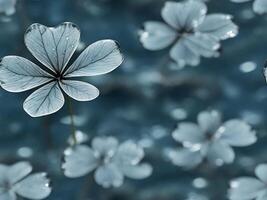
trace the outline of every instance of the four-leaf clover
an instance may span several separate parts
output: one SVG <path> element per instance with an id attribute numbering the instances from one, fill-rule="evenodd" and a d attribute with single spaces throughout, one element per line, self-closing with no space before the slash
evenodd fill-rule
<path id="1" fill-rule="evenodd" d="M 102 40 L 94 43 L 86 48 L 76 60 L 69 66 L 67 65 L 79 43 L 80 36 L 80 32 L 77 26 L 73 23 L 65 22 L 57 27 L 53 28 L 38 24 L 31 25 L 25 34 L 25 44 L 34 57 L 40 61 L 46 68 L 44 70 L 27 59 L 17 56 L 7 56 L 2 59 L 0 66 L 0 78 L 2 88 L 10 92 L 21 92 L 42 86 L 31 94 L 24 102 L 23 106 L 25 111 L 32 117 L 37 117 L 51 114 L 57 112 L 64 104 L 64 97 L 62 91 L 72 98 L 79 101 L 89 101 L 95 99 L 99 94 L 98 89 L 94 86 L 85 82 L 74 80 L 72 79 L 77 77 L 94 76 L 108 73 L 118 67 L 122 62 L 123 58 L 120 52 L 118 44 L 112 40 Z"/>
<path id="2" fill-rule="evenodd" d="M 235 154 L 233 150 L 232 146 L 241 147 L 250 145 L 256 142 L 257 138 L 255 133 L 247 123 L 241 120 L 237 119 L 232 119 L 222 123 L 221 116 L 218 111 L 204 111 L 199 113 L 197 120 L 198 124 L 193 123 L 189 122 L 183 122 L 179 123 L 177 129 L 175 129 L 172 135 L 175 140 L 183 144 L 183 148 L 176 150 L 170 151 L 168 155 L 173 163 L 176 165 L 188 168 L 192 168 L 198 166 L 205 158 L 213 164 L 232 163 L 235 157 Z"/>
<path id="3" fill-rule="evenodd" d="M 206 15 L 207 11 L 206 5 L 200 1 L 189 0 L 184 2 L 167 2 L 163 8 L 161 13 L 162 17 L 166 23 L 151 21 L 144 23 L 144 31 L 142 31 L 140 39 L 145 48 L 151 50 L 160 50 L 165 48 L 171 46 L 170 57 L 176 61 L 180 66 L 189 65 L 195 66 L 199 64 L 200 60 L 200 56 L 209 57 L 217 56 L 220 45 L 219 41 L 236 36 L 238 32 L 238 28 L 231 20 L 232 16 L 223 14 L 214 14 Z"/>
<path id="4" fill-rule="evenodd" d="M 95 170 L 94 177 L 96 182 L 100 185 L 106 188 L 113 187 L 118 187 L 123 184 L 124 176 L 135 179 L 142 179 L 147 177 L 151 175 L 152 171 L 151 165 L 144 163 L 140 164 L 140 162 L 144 156 L 144 152 L 142 148 L 131 141 L 126 141 L 119 145 L 117 139 L 113 137 L 97 137 L 92 140 L 92 148 L 85 145 L 79 145 L 66 149 L 64 153 L 64 162 L 62 166 L 65 176 L 72 178 L 80 177 L 85 175 Z"/>
<path id="5" fill-rule="evenodd" d="M 49 185 L 49 181 L 47 177 L 46 173 L 40 173 L 30 174 L 32 170 L 32 166 L 27 162 L 19 162 L 13 165 L 9 166 L 0 164 L 0 200 L 15 200 L 17 199 L 16 195 L 29 199 L 40 200 L 38 199 L 43 199 L 49 196 L 51 192 L 51 189 Z"/>

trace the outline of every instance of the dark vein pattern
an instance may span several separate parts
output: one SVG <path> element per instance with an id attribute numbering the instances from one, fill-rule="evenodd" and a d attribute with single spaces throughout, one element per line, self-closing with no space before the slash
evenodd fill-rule
<path id="1" fill-rule="evenodd" d="M 65 73 L 65 76 L 68 77 L 89 76 L 93 76 L 107 73 L 113 70 L 119 66 L 122 63 L 123 59 L 119 49 L 118 45 L 115 41 L 109 40 L 103 40 L 96 42 L 91 45 L 85 49 L 77 59 L 68 69 Z"/>

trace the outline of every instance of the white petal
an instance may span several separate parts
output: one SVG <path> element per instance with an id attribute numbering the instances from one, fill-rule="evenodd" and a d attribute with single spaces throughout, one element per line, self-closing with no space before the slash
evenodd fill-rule
<path id="1" fill-rule="evenodd" d="M 173 29 L 165 24 L 164 24 L 160 22 L 155 22 L 149 21 L 151 22 L 146 22 L 144 25 L 144 31 L 142 31 L 140 38 L 140 40 L 145 48 L 151 50 L 158 50 L 163 49 L 167 47 L 173 43 L 178 36 L 174 29 Z"/>
<path id="2" fill-rule="evenodd" d="M 113 155 L 117 149 L 118 145 L 118 142 L 116 138 L 112 137 L 95 137 L 92 141 L 92 146 L 93 150 L 95 150 L 98 154 L 103 155 L 108 154 Z"/>
<path id="3" fill-rule="evenodd" d="M 262 14 L 267 13 L 267 1 L 265 0 L 255 0 L 253 6 L 254 13 L 255 12 L 259 14 Z"/>
<path id="4" fill-rule="evenodd" d="M 213 110 L 211 111 L 203 111 L 198 114 L 197 120 L 199 125 L 204 132 L 210 134 L 215 134 L 215 133 L 220 126 L 221 124 L 221 114 L 217 111 Z"/>
<path id="5" fill-rule="evenodd" d="M 60 87 L 62 88 L 64 92 L 72 98 L 78 101 L 90 101 L 98 97 L 99 95 L 99 90 L 94 86 L 88 83 L 79 81 L 71 80 L 63 80 L 58 83 L 60 83 Z"/>
<path id="6" fill-rule="evenodd" d="M 263 191 L 258 195 L 259 196 L 255 199 L 258 200 L 267 200 L 267 190 Z"/>
<path id="7" fill-rule="evenodd" d="M 118 187 L 122 185 L 123 183 L 123 175 L 120 171 L 117 166 L 111 163 L 99 167 L 96 171 L 94 176 L 97 183 L 105 188 L 116 187 Z"/>
<path id="8" fill-rule="evenodd" d="M 255 172 L 256 176 L 265 183 L 267 184 L 267 164 L 260 164 L 256 167 Z"/>
<path id="9" fill-rule="evenodd" d="M 197 124 L 186 122 L 181 122 L 183 123 L 179 123 L 178 127 L 174 131 L 172 134 L 173 138 L 177 141 L 183 143 L 198 144 L 202 143 L 205 139 L 205 136 L 203 132 Z"/>
<path id="10" fill-rule="evenodd" d="M 96 158 L 92 149 L 84 145 L 79 145 L 72 148 L 69 148 L 64 151 L 64 162 L 62 165 L 62 167 L 64 171 L 65 176 L 69 177 L 70 178 L 80 177 L 85 175 L 89 173 L 97 167 L 98 163 L 98 159 Z"/>
<path id="11" fill-rule="evenodd" d="M 185 148 L 181 148 L 176 150 L 171 150 L 168 152 L 167 153 L 168 158 L 172 161 L 173 164 L 178 166 L 190 169 L 195 167 L 199 165 L 202 162 L 203 158 L 200 153 L 199 151 L 192 151 L 189 149 Z"/>
<path id="12" fill-rule="evenodd" d="M 10 168 L 6 165 L 0 164 L 0 186 L 2 182 L 3 184 L 4 180 L 5 182 L 7 178 L 7 173 L 9 169 Z"/>
<path id="13" fill-rule="evenodd" d="M 23 178 L 27 176 L 32 170 L 32 166 L 27 162 L 19 162 L 11 166 L 10 167 L 7 173 L 7 176 L 10 183 L 13 184 L 19 181 Z"/>
<path id="14" fill-rule="evenodd" d="M 20 92 L 32 89 L 50 81 L 53 77 L 52 76 L 30 61 L 24 58 L 17 56 L 7 56 L 2 59 L 0 66 L 0 75 L 1 87 L 6 90 L 10 92 Z"/>
<path id="15" fill-rule="evenodd" d="M 34 117 L 38 117 L 48 115 L 57 112 L 64 104 L 64 97 L 57 82 L 52 82 L 48 84 L 47 84 L 34 92 L 24 101 L 23 107 L 26 112 L 31 116 Z"/>
<path id="16" fill-rule="evenodd" d="M 192 49 L 188 47 L 185 43 L 185 39 L 183 36 L 171 49 L 170 54 L 171 58 L 177 62 L 179 66 L 184 66 L 188 64 L 188 65 L 195 66 L 199 64 L 200 62 L 200 56 L 193 51 L 192 50 Z"/>
<path id="17" fill-rule="evenodd" d="M 220 138 L 220 140 L 232 146 L 247 146 L 252 144 L 256 142 L 257 138 L 255 133 L 256 132 L 252 130 L 250 125 L 249 125 L 245 122 L 241 120 L 235 119 L 225 122 L 222 126 L 221 126 L 217 133 Z"/>
<path id="18" fill-rule="evenodd" d="M 232 200 L 250 200 L 256 198 L 261 191 L 265 189 L 265 185 L 257 179 L 256 178 L 248 177 L 239 177 L 241 178 L 234 179 L 231 184 L 231 187 L 229 193 L 229 198 Z"/>
<path id="19" fill-rule="evenodd" d="M 233 162 L 235 157 L 235 155 L 233 149 L 228 145 L 222 142 L 218 141 L 215 141 L 210 144 L 210 145 L 207 152 L 207 157 L 209 161 L 215 164 L 227 163 L 228 164 Z"/>
<path id="20" fill-rule="evenodd" d="M 152 173 L 153 169 L 151 165 L 149 164 L 141 164 L 139 165 L 124 165 L 120 166 L 120 168 L 125 176 L 129 178 L 136 179 L 143 179 L 149 177 Z"/>
<path id="21" fill-rule="evenodd" d="M 204 21 L 199 25 L 197 29 L 201 32 L 203 32 L 222 40 L 229 38 L 235 37 L 237 35 L 238 31 L 238 27 L 232 22 L 232 18 L 230 15 L 220 14 L 209 14 L 211 15 L 207 15 Z"/>
<path id="22" fill-rule="evenodd" d="M 166 2 L 161 14 L 162 14 L 163 19 L 171 26 L 179 30 L 191 31 L 191 30 L 199 25 L 203 20 L 206 14 L 207 10 L 207 8 L 205 4 L 201 2 L 197 1 L 192 1 L 188 1 L 179 3 L 173 2 Z"/>
<path id="23" fill-rule="evenodd" d="M 3 200 L 16 200 L 17 199 L 15 193 L 13 192 L 7 192 L 3 193 L 0 193 L 0 199 Z"/>
<path id="24" fill-rule="evenodd" d="M 15 10 L 16 0 L 1 0 L 0 3 L 0 13 L 5 13 L 7 15 L 11 15 L 15 13 Z"/>
<path id="25" fill-rule="evenodd" d="M 43 64 L 51 70 L 55 72 L 59 72 L 63 71 L 66 65 L 70 59 L 79 44 L 80 32 L 78 28 L 74 23 L 66 22 L 54 28 L 45 26 L 40 24 L 34 24 L 29 27 L 25 34 L 25 43 L 30 52 Z"/>
<path id="26" fill-rule="evenodd" d="M 123 58 L 118 45 L 115 41 L 111 40 L 102 40 L 94 43 L 87 47 L 76 60 L 66 71 L 64 74 L 65 77 L 69 77 L 90 76 L 94 76 L 108 73 L 112 71 L 118 67 L 122 62 Z"/>
<path id="27" fill-rule="evenodd" d="M 38 200 L 39 199 L 43 199 L 49 196 L 51 192 L 51 189 L 49 185 L 49 180 L 47 177 L 46 173 L 38 173 L 31 175 L 14 185 L 14 191 L 19 195 L 26 198 L 30 199 L 34 199 Z"/>
<path id="28" fill-rule="evenodd" d="M 194 35 L 190 34 L 186 36 L 185 35 L 184 43 L 189 49 L 197 55 L 200 55 L 206 57 L 214 57 L 219 54 L 217 52 L 220 46 L 218 40 L 213 37 L 208 35 L 208 34 L 195 33 Z"/>
<path id="29" fill-rule="evenodd" d="M 126 164 L 135 165 L 137 164 L 143 159 L 144 155 L 144 150 L 139 146 L 132 141 L 127 141 L 123 143 L 118 147 L 114 160 L 115 158 L 117 165 L 123 164 L 121 165 Z"/>

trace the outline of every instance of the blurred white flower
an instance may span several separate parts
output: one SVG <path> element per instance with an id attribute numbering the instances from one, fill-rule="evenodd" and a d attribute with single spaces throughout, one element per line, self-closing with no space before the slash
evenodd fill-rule
<path id="1" fill-rule="evenodd" d="M 62 91 L 72 98 L 79 101 L 89 101 L 95 99 L 99 94 L 98 89 L 94 86 L 85 82 L 74 80 L 72 78 L 87 76 L 94 76 L 108 73 L 117 68 L 122 63 L 123 59 L 117 43 L 112 40 L 102 40 L 94 43 L 86 48 L 74 62 L 69 66 L 67 66 L 68 63 L 79 44 L 80 35 L 80 31 L 76 25 L 70 22 L 66 22 L 54 28 L 38 24 L 34 24 L 29 27 L 25 34 L 25 44 L 34 57 L 38 60 L 45 66 L 45 70 L 28 60 L 18 56 L 7 56 L 2 59 L 0 66 L 0 78 L 2 88 L 10 92 L 21 92 L 40 87 L 25 100 L 23 106 L 24 110 L 32 117 L 38 117 L 51 114 L 56 112 L 63 107 L 65 99 Z"/>
<path id="2" fill-rule="evenodd" d="M 76 144 L 81 144 L 89 140 L 89 139 L 88 135 L 83 132 L 79 130 L 76 130 L 75 133 L 75 142 L 73 137 L 71 134 L 67 140 L 67 143 L 72 146 Z"/>
<path id="3" fill-rule="evenodd" d="M 230 200 L 244 200 L 242 199 L 249 200 L 266 200 L 267 198 L 267 186 L 266 188 L 267 182 L 267 164 L 261 164 L 256 167 L 255 172 L 256 177 L 242 177 L 234 179 L 230 184 L 229 197 Z"/>
<path id="4" fill-rule="evenodd" d="M 230 15 L 220 14 L 214 14 L 206 15 L 207 11 L 206 5 L 200 1 L 188 0 L 190 1 L 178 2 L 166 2 L 161 13 L 163 19 L 166 23 L 151 21 L 146 22 L 144 25 L 144 31 L 141 32 L 140 36 L 140 40 L 145 48 L 151 50 L 160 50 L 171 46 L 170 57 L 177 62 L 180 66 L 189 65 L 195 66 L 199 64 L 200 60 L 200 56 L 209 57 L 219 56 L 218 51 L 220 47 L 219 41 L 227 39 L 236 36 L 238 32 L 238 28 L 232 21 Z"/>
<path id="5" fill-rule="evenodd" d="M 79 145 L 69 148 L 64 151 L 64 162 L 62 166 L 65 176 L 72 178 L 80 177 L 85 175 L 95 170 L 94 178 L 97 183 L 105 188 L 114 187 L 118 187 L 122 185 L 124 180 L 124 176 L 134 179 L 141 179 L 146 178 L 151 175 L 152 171 L 152 166 L 146 163 L 140 163 L 144 156 L 144 152 L 142 148 L 131 141 L 126 141 L 119 145 L 117 139 L 113 137 L 97 137 L 92 140 L 92 148 L 84 145 Z"/>
<path id="6" fill-rule="evenodd" d="M 185 122 L 179 123 L 177 128 L 173 131 L 172 135 L 175 140 L 183 144 L 183 148 L 168 151 L 168 156 L 175 165 L 181 166 L 187 168 L 191 168 L 195 167 L 201 163 L 205 159 L 216 165 L 221 165 L 224 163 L 232 163 L 234 159 L 235 155 L 232 146 L 241 147 L 250 145 L 256 142 L 257 139 L 256 134 L 247 123 L 241 120 L 237 119 L 229 120 L 223 123 L 221 121 L 221 115 L 216 111 L 204 111 L 198 114 L 198 124 L 193 123 L 189 122 Z"/>
<path id="7" fill-rule="evenodd" d="M 3 14 L 10 16 L 8 15 L 13 15 L 16 11 L 16 7 L 15 9 L 16 4 L 16 0 L 0 0 L 0 13 L 5 13 Z"/>
<path id="8" fill-rule="evenodd" d="M 254 1 L 253 4 L 253 11 L 258 14 L 263 14 L 267 13 L 267 0 L 229 0 L 236 3 L 241 3 L 245 2 Z"/>
<path id="9" fill-rule="evenodd" d="M 13 165 L 9 166 L 0 164 L 0 200 L 17 200 L 17 195 L 28 199 L 35 199 L 33 200 L 43 199 L 49 196 L 51 192 L 51 189 L 49 185 L 49 180 L 47 177 L 46 173 L 40 173 L 30 174 L 32 170 L 32 166 L 27 162 L 19 162 Z"/>

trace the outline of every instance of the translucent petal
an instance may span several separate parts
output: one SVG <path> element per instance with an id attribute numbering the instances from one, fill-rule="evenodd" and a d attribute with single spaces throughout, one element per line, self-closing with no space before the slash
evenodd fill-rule
<path id="1" fill-rule="evenodd" d="M 174 29 L 173 29 L 165 24 L 160 22 L 155 22 L 149 21 L 151 22 L 146 22 L 144 25 L 144 31 L 141 33 L 140 40 L 145 48 L 151 50 L 158 50 L 163 49 L 167 47 L 173 43 L 178 36 Z"/>
<path id="2" fill-rule="evenodd" d="M 181 149 L 174 150 L 170 150 L 167 155 L 174 165 L 175 165 L 186 168 L 190 169 L 195 167 L 201 163 L 203 159 L 199 151 L 191 151 L 190 149 L 184 148 L 179 148 Z"/>
<path id="3" fill-rule="evenodd" d="M 189 49 L 197 55 L 200 55 L 206 57 L 214 57 L 219 53 L 217 52 L 220 47 L 218 40 L 213 37 L 212 37 L 207 34 L 195 33 L 194 35 L 190 34 L 186 36 L 185 35 L 184 43 Z"/>
<path id="4" fill-rule="evenodd" d="M 20 92 L 32 89 L 50 81 L 53 77 L 52 76 L 30 61 L 24 58 L 17 56 L 7 56 L 2 59 L 0 66 L 0 75 L 1 87 L 6 90 L 10 92 Z"/>
<path id="5" fill-rule="evenodd" d="M 255 172 L 256 176 L 266 184 L 267 184 L 267 164 L 260 164 L 256 167 Z"/>
<path id="6" fill-rule="evenodd" d="M 151 165 L 149 164 L 141 164 L 139 165 L 124 165 L 120 166 L 120 168 L 122 172 L 126 177 L 134 179 L 143 179 L 149 177 L 152 173 L 153 169 Z"/>
<path id="7" fill-rule="evenodd" d="M 234 161 L 235 155 L 233 149 L 228 145 L 222 142 L 218 141 L 215 141 L 210 144 L 210 145 L 207 152 L 207 157 L 209 161 L 215 164 L 228 163 L 226 164 L 231 163 Z"/>
<path id="8" fill-rule="evenodd" d="M 74 147 L 66 149 L 64 152 L 64 163 L 62 164 L 62 168 L 63 168 L 65 176 L 72 178 L 79 177 L 83 176 L 89 173 L 93 170 L 98 166 L 98 159 L 96 158 L 92 149 L 84 145 L 78 145 Z"/>
<path id="9" fill-rule="evenodd" d="M 222 122 L 221 121 L 221 116 L 219 112 L 214 110 L 212 111 L 203 111 L 198 114 L 197 120 L 199 125 L 204 132 L 210 134 L 215 134 L 215 133 L 220 126 Z"/>
<path id="10" fill-rule="evenodd" d="M 3 183 L 5 180 L 6 182 L 7 176 L 6 178 L 9 167 L 5 165 L 1 164 L 0 165 L 0 186 L 2 182 Z"/>
<path id="11" fill-rule="evenodd" d="M 253 8 L 254 12 L 259 13 L 257 14 L 262 14 L 267 13 L 267 1 L 265 0 L 255 0 L 253 4 Z"/>
<path id="12" fill-rule="evenodd" d="M 98 97 L 99 95 L 99 90 L 94 86 L 88 83 L 79 81 L 71 80 L 62 80 L 59 82 L 60 86 L 65 93 L 74 99 L 78 101 L 89 101 L 94 99 Z"/>
<path id="13" fill-rule="evenodd" d="M 180 39 L 179 40 L 171 49 L 170 53 L 170 57 L 174 60 L 180 65 L 178 66 L 183 66 L 188 65 L 195 66 L 199 64 L 200 62 L 200 58 L 199 54 L 196 54 L 193 50 L 192 52 L 191 47 L 189 48 L 185 43 L 185 39 L 184 37 Z"/>
<path id="14" fill-rule="evenodd" d="M 257 200 L 267 200 L 267 190 L 262 192 L 261 192 L 256 199 Z"/>
<path id="15" fill-rule="evenodd" d="M 163 19 L 171 26 L 179 31 L 182 30 L 188 31 L 192 31 L 192 29 L 198 26 L 203 20 L 206 14 L 207 10 L 207 8 L 205 4 L 201 2 L 197 1 L 193 1 L 189 0 L 190 1 L 180 2 L 181 3 L 173 2 L 166 2 L 164 7 L 162 10 L 161 14 Z"/>
<path id="16" fill-rule="evenodd" d="M 108 154 L 113 155 L 117 149 L 118 145 L 118 142 L 116 138 L 112 137 L 95 137 L 92 141 L 92 146 L 93 150 L 95 150 L 98 154 L 103 155 Z"/>
<path id="17" fill-rule="evenodd" d="M 122 55 L 120 51 L 118 43 L 112 40 L 102 40 L 94 43 L 87 47 L 70 67 L 68 68 L 64 74 L 65 77 L 69 77 L 90 76 L 94 76 L 108 73 L 114 70 L 115 69 L 122 63 L 123 59 Z"/>
<path id="18" fill-rule="evenodd" d="M 235 119 L 225 122 L 222 126 L 221 126 L 217 133 L 220 138 L 220 140 L 232 146 L 247 146 L 252 144 L 256 142 L 257 139 L 255 131 L 252 130 L 250 125 L 249 125 L 245 122 L 241 120 Z"/>
<path id="19" fill-rule="evenodd" d="M 34 55 L 36 59 L 37 59 L 51 70 L 55 72 L 59 72 L 63 71 L 68 62 L 76 49 L 79 43 L 80 36 L 80 32 L 78 28 L 75 24 L 69 22 L 65 22 L 54 28 L 52 27 L 47 27 L 43 25 L 39 24 L 34 24 L 29 27 L 25 34 L 25 43 L 30 52 Z"/>
<path id="20" fill-rule="evenodd" d="M 28 175 L 32 170 L 32 166 L 27 162 L 19 162 L 9 167 L 7 174 L 7 177 L 10 183 L 13 184 L 19 181 Z"/>
<path id="21" fill-rule="evenodd" d="M 51 189 L 49 185 L 49 180 L 47 177 L 46 173 L 35 173 L 37 174 L 33 174 L 27 177 L 21 181 L 14 185 L 14 191 L 19 195 L 26 198 L 31 199 L 43 199 L 49 196 L 51 192 Z"/>
<path id="22" fill-rule="evenodd" d="M 265 189 L 265 185 L 257 179 L 256 178 L 248 177 L 241 177 L 236 179 L 231 182 L 231 187 L 229 193 L 229 198 L 232 200 L 248 200 L 256 198 L 259 193 L 263 190 Z"/>
<path id="23" fill-rule="evenodd" d="M 8 191 L 10 192 L 0 193 L 0 199 L 3 200 L 16 200 L 17 199 L 16 196 L 14 192 Z"/>
<path id="24" fill-rule="evenodd" d="M 54 81 L 40 88 L 31 94 L 24 102 L 23 107 L 26 112 L 31 116 L 34 117 L 38 117 L 48 115 L 57 112 L 64 104 L 64 97 L 57 82 Z"/>
<path id="25" fill-rule="evenodd" d="M 116 187 L 118 187 L 122 185 L 123 183 L 123 175 L 116 165 L 115 165 L 111 163 L 99 167 L 96 171 L 94 176 L 97 183 L 105 188 Z"/>
<path id="26" fill-rule="evenodd" d="M 178 127 L 174 131 L 172 134 L 173 138 L 177 141 L 183 143 L 187 142 L 185 143 L 197 144 L 201 143 L 205 140 L 205 136 L 203 132 L 197 124 L 186 122 L 181 122 L 183 123 L 179 123 Z"/>
<path id="27" fill-rule="evenodd" d="M 15 13 L 15 10 L 16 0 L 1 0 L 0 3 L 0 13 L 5 13 L 7 15 L 11 15 Z"/>
<path id="28" fill-rule="evenodd" d="M 237 35 L 238 31 L 238 27 L 232 22 L 232 18 L 230 15 L 220 14 L 211 14 L 206 16 L 204 21 L 198 26 L 197 30 L 201 32 L 206 33 L 219 39 L 223 40 L 229 38 L 235 37 Z"/>
<path id="29" fill-rule="evenodd" d="M 118 147 L 114 160 L 115 159 L 118 165 L 128 164 L 132 165 L 136 165 L 137 164 L 143 159 L 144 155 L 144 150 L 139 146 L 132 141 L 127 141 L 123 143 Z"/>

